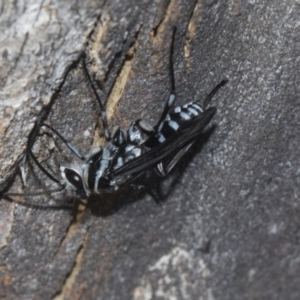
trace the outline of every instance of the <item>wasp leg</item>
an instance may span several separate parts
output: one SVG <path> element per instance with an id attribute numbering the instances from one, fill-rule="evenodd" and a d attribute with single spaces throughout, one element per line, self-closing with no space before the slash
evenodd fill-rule
<path id="1" fill-rule="evenodd" d="M 170 50 L 169 64 L 170 76 L 170 82 L 171 86 L 170 93 L 168 101 L 167 101 L 161 116 L 160 119 L 157 124 L 159 125 L 166 117 L 169 111 L 172 107 L 174 105 L 176 96 L 175 87 L 175 82 L 173 57 L 174 53 L 174 43 L 176 31 L 176 27 L 174 27 L 173 32 L 171 45 Z"/>
<path id="2" fill-rule="evenodd" d="M 194 141 L 188 144 L 180 150 L 177 153 L 165 167 L 162 161 L 161 163 L 160 163 L 156 165 L 154 169 L 157 174 L 162 177 L 166 176 L 175 166 L 182 157 L 189 149 L 192 145 L 193 145 Z"/>
<path id="3" fill-rule="evenodd" d="M 110 141 L 111 138 L 110 133 L 108 127 L 107 116 L 106 111 L 101 101 L 100 97 L 98 93 L 95 85 L 91 78 L 86 65 L 85 58 L 85 54 L 82 61 L 83 68 L 86 75 L 89 83 L 95 95 L 100 107 L 100 114 L 104 131 L 105 137 L 107 141 Z"/>
<path id="4" fill-rule="evenodd" d="M 165 167 L 163 161 L 156 165 L 154 169 L 159 176 L 166 176 L 173 168 L 181 158 L 188 150 L 192 145 L 193 145 L 194 141 L 185 146 L 180 150 L 177 153 Z M 210 93 L 205 100 L 203 106 L 204 108 L 207 104 L 214 96 L 221 87 L 225 85 L 228 81 L 229 80 L 225 79 L 220 82 Z M 158 125 L 161 125 L 159 122 Z M 159 126 L 157 127 L 160 128 Z"/>
<path id="5" fill-rule="evenodd" d="M 205 100 L 203 105 L 204 109 L 206 106 L 211 100 L 218 90 L 228 82 L 228 81 L 229 80 L 225 79 L 221 81 L 210 93 Z"/>

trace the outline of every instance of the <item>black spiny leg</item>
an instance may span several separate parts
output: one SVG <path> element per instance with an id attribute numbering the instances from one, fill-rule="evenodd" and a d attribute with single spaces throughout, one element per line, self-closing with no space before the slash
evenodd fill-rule
<path id="1" fill-rule="evenodd" d="M 218 90 L 228 82 L 228 81 L 229 80 L 225 79 L 221 81 L 210 93 L 205 100 L 203 105 L 204 109 L 206 106 L 211 100 Z"/>
<path id="2" fill-rule="evenodd" d="M 170 80 L 171 88 L 169 97 L 168 101 L 167 101 L 162 114 L 159 121 L 158 120 L 157 127 L 158 127 L 161 122 L 165 119 L 170 109 L 174 104 L 176 95 L 175 89 L 175 85 L 174 68 L 173 64 L 174 44 L 176 31 L 176 27 L 174 27 L 172 36 L 172 40 L 170 50 L 169 64 L 170 74 Z"/>
<path id="3" fill-rule="evenodd" d="M 194 141 L 188 144 L 179 151 L 176 154 L 167 165 L 168 166 L 164 166 L 162 162 L 157 165 L 156 165 L 154 169 L 157 174 L 162 177 L 166 176 L 175 166 L 179 161 L 182 157 L 189 149 L 194 143 Z"/>
<path id="4" fill-rule="evenodd" d="M 162 162 L 155 166 L 155 170 L 158 175 L 163 177 L 167 175 L 174 167 L 185 153 L 189 150 L 189 148 L 193 145 L 194 141 L 191 142 L 178 151 L 174 157 L 170 160 L 166 166 L 165 167 L 163 162 Z M 223 80 L 213 89 L 207 97 L 204 102 L 204 108 L 207 104 L 212 98 L 220 88 L 226 84 L 228 80 Z"/>
<path id="5" fill-rule="evenodd" d="M 174 104 L 176 95 L 175 88 L 174 64 L 173 62 L 174 50 L 174 44 L 176 31 L 176 27 L 174 27 L 173 32 L 171 45 L 170 52 L 169 62 L 171 89 L 170 93 L 169 98 L 165 106 L 164 110 L 160 119 L 156 127 L 158 128 L 160 124 L 164 121 L 168 113 Z M 188 150 L 192 145 L 195 142 L 191 142 L 179 151 L 176 154 L 171 160 L 168 164 L 167 166 L 164 166 L 163 162 L 162 162 L 155 166 L 154 170 L 155 170 L 158 175 L 163 177 L 167 175 L 173 168 L 181 158 Z"/>
<path id="6" fill-rule="evenodd" d="M 100 114 L 102 122 L 104 128 L 104 132 L 106 140 L 109 141 L 111 138 L 108 127 L 106 111 L 97 92 L 97 90 L 95 86 L 93 81 L 92 81 L 87 68 L 86 65 L 85 58 L 85 54 L 83 57 L 82 63 L 84 71 L 88 79 L 89 83 L 93 90 L 100 107 Z"/>

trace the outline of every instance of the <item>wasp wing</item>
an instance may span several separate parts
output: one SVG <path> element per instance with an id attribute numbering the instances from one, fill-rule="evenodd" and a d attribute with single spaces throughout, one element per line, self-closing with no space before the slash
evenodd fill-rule
<path id="1" fill-rule="evenodd" d="M 206 127 L 213 117 L 216 111 L 215 106 L 206 110 L 201 114 L 193 119 L 181 125 L 175 134 L 164 142 L 158 146 L 152 149 L 138 157 L 130 161 L 121 167 L 113 171 L 110 175 L 114 178 L 129 175 L 137 176 L 137 175 L 142 173 L 148 169 L 156 165 L 169 155 L 175 152 L 179 151 L 189 143 L 197 138 L 205 127 Z"/>

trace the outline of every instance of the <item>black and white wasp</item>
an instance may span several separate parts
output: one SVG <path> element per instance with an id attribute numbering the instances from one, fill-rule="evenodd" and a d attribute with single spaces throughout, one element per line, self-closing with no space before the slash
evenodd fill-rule
<path id="1" fill-rule="evenodd" d="M 91 149 L 87 155 L 83 155 L 57 131 L 47 124 L 36 124 L 35 132 L 43 126 L 53 131 L 75 155 L 83 161 L 81 165 L 60 166 L 61 180 L 55 177 L 43 167 L 32 152 L 35 133 L 29 137 L 28 150 L 30 155 L 37 165 L 49 178 L 60 186 L 60 190 L 66 189 L 69 194 L 82 198 L 87 198 L 92 195 L 114 192 L 120 187 L 133 181 L 152 167 L 159 176 L 166 176 L 194 143 L 204 129 L 212 119 L 216 111 L 215 107 L 205 109 L 206 105 L 214 95 L 226 82 L 225 80 L 218 84 L 208 96 L 202 105 L 198 102 L 192 102 L 179 106 L 174 107 L 175 97 L 175 83 L 173 65 L 173 51 L 176 28 L 174 28 L 170 54 L 170 73 L 171 89 L 169 97 L 158 123 L 153 127 L 141 119 L 133 122 L 126 132 L 119 127 L 110 132 L 107 121 L 106 112 L 98 94 L 95 86 L 84 63 L 83 64 L 85 72 L 99 104 L 101 118 L 107 143 L 103 146 Z"/>

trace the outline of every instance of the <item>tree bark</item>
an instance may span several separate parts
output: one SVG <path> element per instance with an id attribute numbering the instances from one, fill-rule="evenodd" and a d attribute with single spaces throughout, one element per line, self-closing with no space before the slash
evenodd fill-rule
<path id="1" fill-rule="evenodd" d="M 0 201 L 0 297 L 8 299 L 282 299 L 299 299 L 299 209 L 299 167 L 298 150 L 300 145 L 298 100 L 300 77 L 299 1 L 280 1 L 151 0 L 75 1 L 18 1 L 5 1 L 1 5 L 0 120 L 0 191 L 29 193 L 54 189 L 58 187 L 26 156 L 27 142 L 36 120 L 42 119 L 60 132 L 85 154 L 93 147 L 103 143 L 103 134 L 99 117 L 99 107 L 82 68 L 82 57 L 85 52 L 88 70 L 99 85 L 99 93 L 106 108 L 110 127 L 119 125 L 126 130 L 132 121 L 142 118 L 154 126 L 157 122 L 170 92 L 169 59 L 173 27 L 177 28 L 174 47 L 174 65 L 178 105 L 204 99 L 223 78 L 230 79 L 209 105 L 217 107 L 217 113 L 207 131 L 167 178 L 147 177 L 149 189 L 138 190 L 128 186 L 113 194 L 94 198 L 80 211 L 41 209 L 16 204 L 5 200 Z M 69 150 L 45 128 L 41 128 L 33 146 L 34 153 L 47 169 L 60 179 L 59 167 L 75 160 Z M 12 197 L 16 201 L 29 201 L 42 205 L 65 203 L 66 195 L 57 193 L 36 196 Z M 157 206 L 148 191 L 161 195 L 163 201 Z"/>

